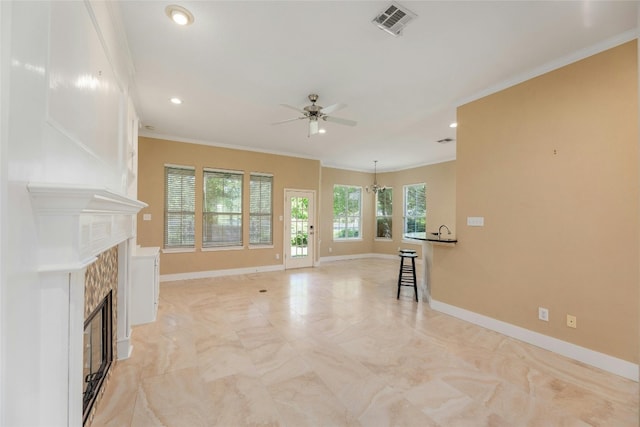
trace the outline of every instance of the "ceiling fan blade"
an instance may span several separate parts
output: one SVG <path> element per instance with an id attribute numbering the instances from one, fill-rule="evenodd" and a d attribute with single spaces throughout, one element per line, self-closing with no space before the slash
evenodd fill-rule
<path id="1" fill-rule="evenodd" d="M 332 113 L 340 110 L 347 107 L 347 104 L 337 103 L 332 105 L 325 107 L 321 110 L 323 114 L 330 114 Z"/>
<path id="2" fill-rule="evenodd" d="M 295 110 L 296 111 L 304 114 L 305 112 L 305 111 L 297 107 L 292 106 L 287 104 L 280 104 L 280 106 Z"/>
<path id="3" fill-rule="evenodd" d="M 272 123 L 270 124 L 275 125 L 281 124 L 298 120 L 307 118 L 303 116 L 304 117 L 299 117 L 285 120 Z"/>
<path id="4" fill-rule="evenodd" d="M 330 116 L 323 116 L 322 118 L 323 120 L 336 123 L 349 126 L 356 126 L 357 122 L 352 120 L 341 118 L 334 117 Z"/>

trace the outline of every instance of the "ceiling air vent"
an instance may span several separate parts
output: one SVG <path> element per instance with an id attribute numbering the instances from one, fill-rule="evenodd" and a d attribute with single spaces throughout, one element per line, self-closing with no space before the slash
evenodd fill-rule
<path id="1" fill-rule="evenodd" d="M 372 21 L 377 26 L 381 29 L 395 36 L 401 35 L 403 29 L 408 23 L 417 17 L 417 15 L 395 2 L 389 5 L 385 10 L 376 16 Z"/>

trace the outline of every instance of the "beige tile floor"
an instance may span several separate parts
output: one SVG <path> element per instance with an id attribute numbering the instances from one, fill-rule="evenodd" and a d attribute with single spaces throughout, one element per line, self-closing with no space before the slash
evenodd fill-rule
<path id="1" fill-rule="evenodd" d="M 182 427 L 211 426 L 554 426 L 638 426 L 638 384 L 431 310 L 425 302 L 415 303 L 411 288 L 404 288 L 400 300 L 396 300 L 397 262 L 383 258 L 326 263 L 318 268 L 163 283 L 157 322 L 133 328 L 133 357 L 118 363 L 91 426 L 159 426 Z"/>

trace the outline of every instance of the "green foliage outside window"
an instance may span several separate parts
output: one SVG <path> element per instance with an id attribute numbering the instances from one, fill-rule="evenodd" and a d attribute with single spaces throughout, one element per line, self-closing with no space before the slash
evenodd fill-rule
<path id="1" fill-rule="evenodd" d="M 392 211 L 393 189 L 388 187 L 384 192 L 379 192 L 376 197 L 376 237 L 379 238 L 392 239 L 392 217 L 393 209 Z"/>
<path id="2" fill-rule="evenodd" d="M 333 195 L 333 207 L 334 211 L 333 230 L 333 235 L 334 239 L 356 239 L 361 237 L 361 195 L 362 191 L 361 187 L 339 185 L 335 185 Z"/>
<path id="3" fill-rule="evenodd" d="M 408 185 L 404 187 L 404 233 L 425 232 L 426 230 L 426 184 L 417 184 L 415 185 Z"/>
<path id="4" fill-rule="evenodd" d="M 243 173 L 212 170 L 204 170 L 203 227 L 203 247 L 242 246 L 242 220 L 243 216 L 242 205 Z"/>
<path id="5" fill-rule="evenodd" d="M 298 247 L 306 247 L 308 244 L 308 233 L 306 232 L 308 225 L 309 199 L 304 197 L 292 197 L 291 200 L 291 245 Z"/>

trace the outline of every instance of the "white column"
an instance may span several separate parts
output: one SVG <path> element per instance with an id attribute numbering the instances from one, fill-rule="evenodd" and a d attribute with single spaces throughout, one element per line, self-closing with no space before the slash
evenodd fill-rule
<path id="1" fill-rule="evenodd" d="M 135 241 L 134 239 L 130 239 L 121 243 L 118 247 L 118 279 L 117 302 L 117 356 L 118 360 L 126 359 L 130 357 L 133 347 L 131 343 L 131 326 L 130 317 L 131 295 L 131 283 L 130 260 L 131 248 Z"/>
<path id="2" fill-rule="evenodd" d="M 83 338 L 84 312 L 84 279 L 86 267 L 72 272 L 66 271 L 41 273 L 41 298 L 39 306 L 41 323 L 41 350 L 39 354 L 40 388 L 43 392 L 38 410 L 41 425 L 82 426 Z"/>
<path id="3" fill-rule="evenodd" d="M 422 286 L 423 294 L 423 300 L 430 304 L 431 301 L 431 278 L 430 273 L 432 268 L 433 256 L 433 244 L 428 241 L 423 241 L 422 244 L 423 268 L 423 282 Z"/>

